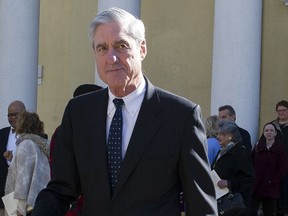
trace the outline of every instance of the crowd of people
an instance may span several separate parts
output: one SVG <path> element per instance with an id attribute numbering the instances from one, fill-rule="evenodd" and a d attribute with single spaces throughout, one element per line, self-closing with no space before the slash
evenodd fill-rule
<path id="1" fill-rule="evenodd" d="M 229 105 L 220 106 L 218 116 L 209 116 L 204 122 L 207 133 L 208 149 L 208 156 L 211 163 L 211 169 L 216 171 L 221 179 L 218 183 L 219 188 L 227 188 L 233 193 L 237 192 L 241 194 L 247 208 L 246 212 L 240 215 L 253 216 L 261 215 L 268 216 L 282 216 L 288 213 L 288 190 L 287 192 L 288 181 L 287 177 L 288 171 L 288 105 L 287 101 L 283 100 L 276 103 L 276 108 L 277 118 L 265 124 L 261 135 L 257 143 L 252 146 L 250 135 L 246 130 L 236 125 L 236 113 L 233 107 Z M 214 149 L 220 144 L 220 149 L 216 155 Z M 211 137 L 217 137 L 218 144 L 216 141 L 211 142 Z"/>
<path id="2" fill-rule="evenodd" d="M 55 131 L 50 142 L 44 130 L 44 125 L 37 113 L 27 111 L 23 102 L 14 100 L 8 107 L 8 121 L 11 125 L 0 130 L 0 149 L 3 156 L 0 160 L 0 197 L 12 193 L 17 202 L 17 207 L 14 214 L 18 216 L 78 216 L 82 215 L 117 216 L 146 216 L 151 215 L 164 216 L 179 216 L 183 210 L 187 216 L 218 215 L 215 188 L 210 174 L 210 170 L 215 170 L 220 179 L 216 184 L 220 189 L 227 188 L 233 193 L 241 193 L 247 209 L 241 216 L 258 216 L 260 207 L 264 216 L 283 216 L 288 213 L 288 101 L 282 100 L 276 104 L 277 118 L 263 126 L 263 133 L 256 144 L 252 144 L 249 132 L 236 124 L 236 112 L 230 104 L 219 107 L 217 115 L 210 116 L 203 121 L 200 106 L 184 98 L 168 92 L 153 85 L 143 73 L 141 65 L 147 54 L 144 23 L 128 12 L 118 8 L 110 8 L 97 15 L 89 25 L 89 34 L 99 75 L 109 88 L 104 88 L 94 85 L 81 85 L 75 91 L 65 110 L 61 124 Z M 1 199 L 0 204 L 0 216 L 8 215 Z M 180 200 L 184 202 L 181 209 Z"/>

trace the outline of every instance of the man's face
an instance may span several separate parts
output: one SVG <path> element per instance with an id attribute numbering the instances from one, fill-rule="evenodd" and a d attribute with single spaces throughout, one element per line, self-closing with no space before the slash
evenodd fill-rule
<path id="1" fill-rule="evenodd" d="M 99 75 L 103 82 L 107 84 L 114 95 L 119 96 L 124 96 L 130 93 L 135 90 L 138 86 L 140 82 L 142 74 L 142 61 L 146 55 L 146 45 L 145 41 L 138 42 L 126 34 L 120 24 L 116 23 L 101 24 L 96 30 L 93 42 L 94 42 L 94 54 L 96 62 Z"/>
<path id="2" fill-rule="evenodd" d="M 23 110 L 24 109 L 22 109 L 16 104 L 11 104 L 8 108 L 8 121 L 11 126 L 16 129 L 16 125 L 19 115 Z"/>
<path id="3" fill-rule="evenodd" d="M 230 115 L 228 110 L 226 108 L 225 110 L 219 111 L 218 115 L 220 119 L 220 120 L 224 120 L 235 121 L 235 116 L 234 115 Z"/>
<path id="4" fill-rule="evenodd" d="M 279 119 L 284 121 L 288 119 L 288 108 L 284 106 L 278 106 L 277 109 L 277 115 Z"/>

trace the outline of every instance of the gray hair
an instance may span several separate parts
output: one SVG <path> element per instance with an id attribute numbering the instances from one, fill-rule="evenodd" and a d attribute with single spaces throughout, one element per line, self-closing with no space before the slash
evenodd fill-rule
<path id="1" fill-rule="evenodd" d="M 130 13 L 125 10 L 115 7 L 113 7 L 109 9 L 102 12 L 96 16 L 95 16 L 93 20 L 89 26 L 88 33 L 89 38 L 93 46 L 93 39 L 95 35 L 97 28 L 101 25 L 115 22 L 121 24 L 126 34 L 138 41 L 140 42 L 144 40 L 145 40 L 145 27 L 142 21 L 134 16 Z"/>
<path id="2" fill-rule="evenodd" d="M 231 141 L 235 143 L 243 141 L 242 140 L 242 138 L 239 132 L 238 127 L 235 122 L 226 120 L 222 120 L 224 121 L 220 121 L 219 126 L 219 133 L 228 133 L 232 134 L 232 136 Z"/>
<path id="3" fill-rule="evenodd" d="M 218 116 L 216 115 L 212 115 L 214 116 L 209 116 L 209 117 L 205 119 L 204 124 L 206 131 L 207 137 L 217 137 L 218 132 L 219 128 L 219 121 L 220 121 Z"/>

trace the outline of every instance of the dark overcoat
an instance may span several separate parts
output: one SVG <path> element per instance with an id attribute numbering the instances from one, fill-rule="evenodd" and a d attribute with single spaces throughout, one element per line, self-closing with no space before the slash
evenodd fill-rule
<path id="1" fill-rule="evenodd" d="M 229 184 L 229 188 L 232 193 L 239 192 L 242 196 L 244 200 L 247 207 L 250 208 L 250 203 L 252 186 L 254 178 L 254 170 L 251 157 L 249 152 L 242 144 L 238 143 L 224 154 L 217 160 L 215 159 L 212 165 L 212 169 L 214 169 L 217 173 L 221 179 L 228 180 Z M 217 154 L 216 158 L 219 156 Z"/>
<path id="2" fill-rule="evenodd" d="M 258 143 L 253 149 L 251 153 L 255 170 L 255 178 L 253 186 L 253 194 L 258 198 L 280 198 L 280 193 L 279 186 L 280 188 L 280 183 L 286 172 L 288 167 L 287 153 L 286 153 L 284 145 L 277 141 L 267 150 L 266 144 L 266 140 L 261 138 Z"/>

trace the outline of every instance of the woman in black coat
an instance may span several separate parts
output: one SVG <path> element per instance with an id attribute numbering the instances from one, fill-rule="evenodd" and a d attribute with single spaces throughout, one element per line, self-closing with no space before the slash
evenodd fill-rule
<path id="1" fill-rule="evenodd" d="M 221 121 L 219 124 L 219 130 L 217 138 L 218 138 L 221 146 L 221 149 L 217 155 L 216 158 L 212 164 L 212 170 L 213 168 L 221 179 L 217 184 L 219 188 L 223 188 L 227 187 L 232 193 L 239 192 L 242 196 L 246 205 L 247 209 L 245 213 L 241 214 L 242 215 L 249 216 L 250 202 L 251 192 L 254 176 L 254 171 L 252 162 L 251 157 L 249 151 L 245 147 L 241 145 L 241 136 L 235 123 L 230 121 Z"/>

